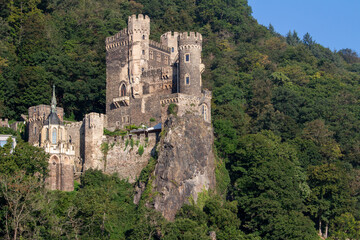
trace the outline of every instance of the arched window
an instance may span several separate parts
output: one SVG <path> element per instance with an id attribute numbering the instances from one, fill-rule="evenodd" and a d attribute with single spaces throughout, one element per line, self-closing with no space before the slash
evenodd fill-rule
<path id="1" fill-rule="evenodd" d="M 37 127 L 35 125 L 34 130 L 34 135 L 38 134 L 37 133 Z"/>
<path id="2" fill-rule="evenodd" d="M 144 41 L 146 39 L 145 35 L 143 35 L 142 38 Z"/>
<path id="3" fill-rule="evenodd" d="M 187 74 L 185 74 L 185 80 L 184 78 L 185 82 L 185 85 L 190 85 L 190 76 Z"/>
<path id="4" fill-rule="evenodd" d="M 52 132 L 52 144 L 56 144 L 57 140 L 57 130 L 55 127 Z"/>
<path id="5" fill-rule="evenodd" d="M 125 84 L 122 84 L 120 88 L 120 96 L 126 96 L 126 88 Z"/>
<path id="6" fill-rule="evenodd" d="M 203 104 L 202 107 L 202 114 L 205 121 L 209 120 L 208 119 L 208 110 L 207 105 Z"/>

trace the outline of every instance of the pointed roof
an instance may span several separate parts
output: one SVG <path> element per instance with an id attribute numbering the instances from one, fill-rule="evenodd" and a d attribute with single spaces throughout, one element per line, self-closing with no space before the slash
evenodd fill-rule
<path id="1" fill-rule="evenodd" d="M 53 85 L 53 94 L 51 104 L 51 112 L 48 117 L 44 123 L 46 125 L 58 125 L 62 124 L 60 119 L 57 114 L 56 104 L 57 104 L 55 93 L 55 85 Z"/>

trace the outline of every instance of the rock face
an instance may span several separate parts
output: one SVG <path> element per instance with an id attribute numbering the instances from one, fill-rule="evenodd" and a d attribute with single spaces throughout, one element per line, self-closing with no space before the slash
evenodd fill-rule
<path id="1" fill-rule="evenodd" d="M 213 131 L 210 123 L 206 123 L 200 116 L 189 115 L 185 115 L 180 118 L 175 117 L 171 117 L 165 122 L 164 127 L 165 135 L 160 144 L 158 161 L 155 168 L 155 178 L 153 182 L 153 191 L 156 193 L 154 199 L 154 205 L 155 209 L 161 212 L 166 219 L 173 220 L 177 211 L 181 208 L 184 203 L 187 203 L 191 196 L 196 202 L 199 192 L 210 189 L 214 189 L 215 185 L 215 160 L 212 148 L 213 142 Z"/>

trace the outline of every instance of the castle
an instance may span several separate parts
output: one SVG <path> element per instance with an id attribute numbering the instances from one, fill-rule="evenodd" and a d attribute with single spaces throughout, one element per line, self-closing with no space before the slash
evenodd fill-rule
<path id="1" fill-rule="evenodd" d="M 128 21 L 128 28 L 106 39 L 106 114 L 92 113 L 87 114 L 82 121 L 68 124 L 64 124 L 63 117 L 63 109 L 56 106 L 55 89 L 53 93 L 52 106 L 42 105 L 30 107 L 27 122 L 27 133 L 29 143 L 43 148 L 50 154 L 49 164 L 50 174 L 48 180 L 48 188 L 69 191 L 73 189 L 74 179 L 89 168 L 100 169 L 107 173 L 116 173 L 122 178 L 127 178 L 130 182 L 134 182 L 149 159 L 152 150 L 159 138 L 162 123 L 167 119 L 169 104 L 176 104 L 178 118 L 186 114 L 201 115 L 204 122 L 211 124 L 211 92 L 207 90 L 202 90 L 202 83 L 201 74 L 205 68 L 201 61 L 202 41 L 202 34 L 193 32 L 175 33 L 168 32 L 162 35 L 159 43 L 150 39 L 150 17 L 140 14 L 129 16 Z M 139 130 L 134 130 L 122 137 L 104 135 L 104 128 L 113 131 L 117 129 L 122 129 L 130 125 L 142 126 Z M 153 127 L 150 126 L 151 122 L 155 122 Z"/>

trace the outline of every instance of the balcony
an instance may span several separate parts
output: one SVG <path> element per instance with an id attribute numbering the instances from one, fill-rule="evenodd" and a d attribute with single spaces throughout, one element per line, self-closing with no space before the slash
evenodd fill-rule
<path id="1" fill-rule="evenodd" d="M 113 99 L 113 103 L 116 108 L 118 108 L 122 106 L 129 106 L 130 99 L 129 96 L 120 96 L 122 97 L 118 97 Z"/>

